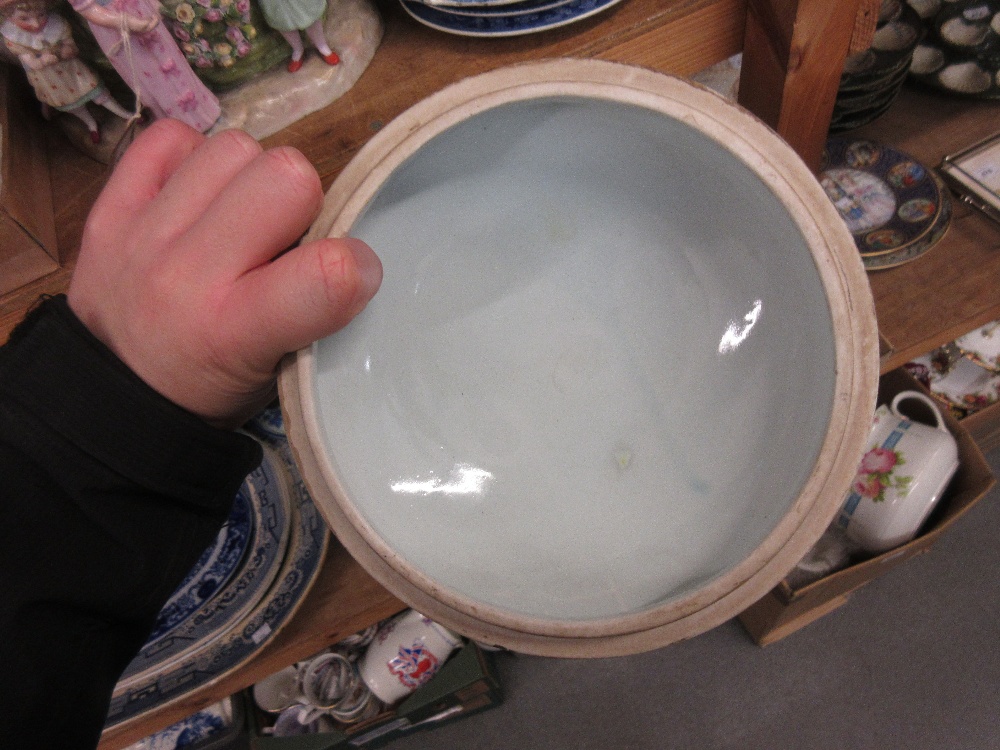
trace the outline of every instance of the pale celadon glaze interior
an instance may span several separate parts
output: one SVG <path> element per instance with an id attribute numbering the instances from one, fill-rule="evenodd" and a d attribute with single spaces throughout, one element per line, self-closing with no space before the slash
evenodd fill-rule
<path id="1" fill-rule="evenodd" d="M 344 493 L 374 533 L 419 573 L 475 603 L 541 620 L 586 621 L 642 612 L 693 591 L 746 559 L 790 509 L 816 462 L 830 419 L 836 367 L 831 313 L 812 253 L 782 202 L 746 164 L 688 124 L 633 104 L 578 97 L 548 97 L 506 104 L 481 112 L 439 134 L 393 171 L 349 232 L 375 247 L 384 264 L 384 285 L 367 309 L 346 329 L 314 345 L 313 397 L 326 453 Z"/>

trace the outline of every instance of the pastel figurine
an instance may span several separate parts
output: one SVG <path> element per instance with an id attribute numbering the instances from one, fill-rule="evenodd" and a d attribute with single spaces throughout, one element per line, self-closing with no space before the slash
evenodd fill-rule
<path id="1" fill-rule="evenodd" d="M 50 10 L 45 0 L 11 0 L 0 3 L 0 14 L 4 19 L 0 30 L 5 46 L 19 60 L 38 99 L 44 106 L 72 114 L 83 122 L 88 130 L 93 143 L 99 143 L 101 137 L 97 122 L 87 107 L 89 101 L 99 105 L 126 120 L 131 116 L 109 93 L 94 71 L 81 60 L 68 23 L 64 18 Z"/>
<path id="2" fill-rule="evenodd" d="M 96 40 L 115 69 L 132 90 L 143 107 L 148 107 L 155 119 L 171 117 L 182 121 L 202 132 L 206 131 L 220 118 L 221 110 L 218 100 L 196 75 L 168 29 L 160 21 L 159 4 L 154 0 L 68 0 L 73 8 L 87 21 Z"/>
<path id="3" fill-rule="evenodd" d="M 288 71 L 294 73 L 303 66 L 304 46 L 300 32 L 304 32 L 327 64 L 334 65 L 339 64 L 339 56 L 332 50 L 326 37 L 323 25 L 327 6 L 327 0 L 259 0 L 259 4 L 268 25 L 280 33 L 292 48 L 292 56 L 287 66 Z"/>

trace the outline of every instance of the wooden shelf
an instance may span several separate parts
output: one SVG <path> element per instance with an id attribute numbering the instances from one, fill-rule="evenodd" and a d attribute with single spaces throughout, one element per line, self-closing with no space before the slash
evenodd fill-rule
<path id="1" fill-rule="evenodd" d="M 884 373 L 1000 316 L 1000 225 L 955 198 L 953 221 L 941 242 L 918 259 L 896 268 L 869 272 L 880 332 L 893 351 L 882 361 Z M 944 156 L 1000 130 L 1000 102 L 968 100 L 924 89 L 906 87 L 886 115 L 865 127 L 844 135 L 853 138 L 873 138 L 907 152 L 928 167 L 936 167 Z"/>

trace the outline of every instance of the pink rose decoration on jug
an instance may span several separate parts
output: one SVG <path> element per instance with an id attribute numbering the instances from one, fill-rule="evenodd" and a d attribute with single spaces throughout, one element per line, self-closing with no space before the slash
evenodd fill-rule
<path id="1" fill-rule="evenodd" d="M 854 480 L 852 488 L 857 494 L 870 499 L 874 502 L 884 501 L 886 488 L 895 488 L 901 497 L 907 494 L 913 476 L 894 475 L 894 470 L 906 463 L 900 452 L 884 447 L 874 447 L 865 454 L 861 461 L 858 473 Z"/>

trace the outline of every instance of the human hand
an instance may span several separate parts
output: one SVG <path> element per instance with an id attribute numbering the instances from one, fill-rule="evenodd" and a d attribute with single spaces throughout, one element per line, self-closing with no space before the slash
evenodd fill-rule
<path id="1" fill-rule="evenodd" d="M 322 239 L 282 252 L 301 236 L 321 208 L 323 194 L 318 175 L 302 154 L 288 147 L 264 151 L 248 134 L 230 129 L 208 138 L 176 120 L 159 120 L 142 133 L 127 150 L 92 209 L 84 230 L 80 253 L 68 293 L 69 306 L 84 324 L 147 384 L 178 405 L 218 426 L 236 427 L 274 397 L 277 365 L 283 356 L 345 326 L 368 303 L 382 281 L 382 265 L 373 251 L 358 239 Z"/>

